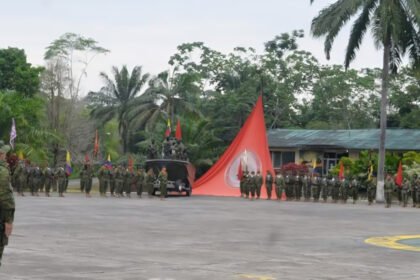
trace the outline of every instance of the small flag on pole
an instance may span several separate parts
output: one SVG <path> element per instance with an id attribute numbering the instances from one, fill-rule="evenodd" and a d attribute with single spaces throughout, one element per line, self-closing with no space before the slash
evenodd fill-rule
<path id="1" fill-rule="evenodd" d="M 180 120 L 178 119 L 175 133 L 175 137 L 177 140 L 181 140 L 182 138 L 182 133 L 181 129 Z"/>
<path id="2" fill-rule="evenodd" d="M 14 142 L 17 136 L 15 124 L 15 121 L 13 117 L 12 120 L 12 125 L 10 135 L 10 145 L 13 150 L 14 148 Z"/>
<path id="3" fill-rule="evenodd" d="M 339 179 L 343 179 L 344 177 L 344 166 L 342 160 L 340 163 L 340 168 L 339 173 L 338 175 Z"/>
<path id="4" fill-rule="evenodd" d="M 96 130 L 95 137 L 94 147 L 94 151 L 93 155 L 96 157 L 98 155 L 99 149 L 99 141 L 98 134 L 98 130 Z"/>
<path id="5" fill-rule="evenodd" d="M 66 166 L 65 164 L 66 170 L 65 169 L 67 176 L 70 176 L 71 172 L 72 174 L 71 160 L 71 156 L 69 152 L 70 151 L 67 151 L 66 156 Z"/>
<path id="6" fill-rule="evenodd" d="M 108 170 L 112 169 L 111 157 L 109 153 L 107 159 L 104 164 L 105 168 L 109 169 Z"/>
<path id="7" fill-rule="evenodd" d="M 397 173 L 395 180 L 396 186 L 397 184 L 399 188 L 400 187 L 402 186 L 403 178 L 403 172 L 402 163 L 400 160 Z"/>
<path id="8" fill-rule="evenodd" d="M 128 169 L 130 172 L 134 172 L 133 171 L 134 162 L 131 156 L 129 156 L 128 161 Z"/>
<path id="9" fill-rule="evenodd" d="M 169 118 L 168 117 L 167 123 L 167 127 L 165 133 L 165 137 L 169 137 L 171 133 L 171 123 Z"/>
<path id="10" fill-rule="evenodd" d="M 372 178 L 373 172 L 373 166 L 371 162 L 369 169 L 368 178 L 368 180 L 369 182 Z"/>

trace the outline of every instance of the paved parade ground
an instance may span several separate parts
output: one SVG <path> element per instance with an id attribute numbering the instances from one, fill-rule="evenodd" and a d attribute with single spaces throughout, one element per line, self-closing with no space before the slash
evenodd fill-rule
<path id="1" fill-rule="evenodd" d="M 164 279 L 183 280 L 210 279 L 214 280 L 235 279 L 420 279 L 420 252 L 413 250 L 385 248 L 365 243 L 366 239 L 374 237 L 405 235 L 420 235 L 420 209 L 402 208 L 396 205 L 387 210 L 381 205 L 367 206 L 365 202 L 353 205 L 294 202 L 256 201 L 252 202 L 237 198 L 195 197 L 172 197 L 163 202 L 157 199 L 94 198 L 86 199 L 82 194 L 72 193 L 63 198 L 53 197 L 18 197 L 14 233 L 6 250 L 0 273 L 0 279 L 57 280 L 66 279 L 99 279 L 108 280 L 131 279 Z M 409 244 L 408 248 L 420 248 L 419 239 L 413 239 L 402 243 Z"/>

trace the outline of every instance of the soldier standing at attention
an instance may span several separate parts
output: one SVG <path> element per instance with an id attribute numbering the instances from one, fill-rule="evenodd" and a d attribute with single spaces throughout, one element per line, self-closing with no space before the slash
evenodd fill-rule
<path id="1" fill-rule="evenodd" d="M 248 178 L 248 189 L 250 194 L 250 198 L 251 202 L 255 198 L 256 186 L 255 173 L 256 172 L 252 171 L 250 176 Z"/>
<path id="2" fill-rule="evenodd" d="M 110 192 L 112 197 L 116 196 L 115 195 L 116 183 L 115 175 L 117 168 L 114 168 L 112 166 L 109 170 L 110 176 Z"/>
<path id="3" fill-rule="evenodd" d="M 246 200 L 247 199 L 249 198 L 249 190 L 250 192 L 249 185 L 249 178 L 250 174 L 249 174 L 248 170 L 245 170 L 243 177 L 243 188 Z"/>
<path id="4" fill-rule="evenodd" d="M 50 192 L 52 185 L 54 175 L 53 172 L 50 167 L 47 166 L 43 171 L 45 179 L 45 194 L 48 198 L 50 196 Z"/>
<path id="5" fill-rule="evenodd" d="M 145 176 L 146 187 L 148 192 L 149 198 L 152 198 L 153 196 L 154 190 L 154 186 L 155 176 L 154 172 L 152 168 L 151 169 L 150 167 Z"/>
<path id="6" fill-rule="evenodd" d="M 340 188 L 341 198 L 343 203 L 347 203 L 348 195 L 349 182 L 346 177 L 343 177 L 343 178 L 340 183 Z"/>
<path id="7" fill-rule="evenodd" d="M 319 176 L 318 178 L 318 173 L 314 173 L 311 180 L 311 184 L 313 195 L 314 202 L 318 202 L 320 197 L 320 188 L 321 182 Z M 322 178 L 325 179 L 325 187 L 326 185 L 326 178 Z"/>
<path id="8" fill-rule="evenodd" d="M 140 167 L 137 171 L 136 176 L 136 186 L 137 194 L 138 198 L 141 198 L 142 196 L 144 186 L 145 182 L 145 173 L 143 169 L 141 168 Z"/>
<path id="9" fill-rule="evenodd" d="M 133 182 L 135 186 L 135 177 L 136 177 L 133 170 L 127 169 L 125 169 L 124 186 L 124 191 L 127 197 L 127 198 L 131 198 L 131 190 Z"/>
<path id="10" fill-rule="evenodd" d="M 245 195 L 244 186 L 245 179 L 244 178 L 245 175 L 243 170 L 241 170 L 239 175 L 239 172 L 238 175 L 240 190 L 240 196 L 242 199 Z"/>
<path id="11" fill-rule="evenodd" d="M 294 189 L 295 199 L 296 201 L 300 201 L 301 200 L 302 192 L 302 176 L 298 175 L 300 174 L 298 172 L 295 178 L 294 185 Z"/>
<path id="12" fill-rule="evenodd" d="M 385 200 L 386 203 L 385 207 L 388 208 L 391 206 L 392 200 L 392 192 L 394 191 L 395 187 L 394 181 L 391 175 L 389 174 L 387 174 L 384 186 Z"/>
<path id="13" fill-rule="evenodd" d="M 262 185 L 263 183 L 263 179 L 261 174 L 259 170 L 258 170 L 256 175 L 255 176 L 255 188 L 257 199 L 260 199 Z"/>
<path id="14" fill-rule="evenodd" d="M 310 179 L 306 173 L 305 174 L 302 178 L 302 187 L 303 191 L 304 201 L 307 202 L 310 200 L 311 194 L 311 183 Z"/>
<path id="15" fill-rule="evenodd" d="M 323 176 L 320 182 L 321 189 L 323 202 L 326 203 L 328 199 L 329 187 L 329 181 L 326 176 Z"/>
<path id="16" fill-rule="evenodd" d="M 99 189 L 100 195 L 101 197 L 105 196 L 104 185 L 105 187 L 105 170 L 104 166 L 101 166 L 98 172 L 98 175 L 97 175 L 99 183 Z"/>
<path id="17" fill-rule="evenodd" d="M 286 192 L 287 200 L 291 200 L 293 197 L 293 190 L 292 192 L 293 186 L 293 176 L 288 172 L 287 171 L 285 178 L 285 183 L 286 187 L 285 192 Z"/>
<path id="18" fill-rule="evenodd" d="M 123 192 L 123 189 L 125 173 L 122 166 L 120 165 L 116 168 L 115 173 L 115 180 L 116 190 L 115 188 L 116 195 L 117 197 L 121 197 Z"/>
<path id="19" fill-rule="evenodd" d="M 353 204 L 355 204 L 358 198 L 359 184 L 359 183 L 355 175 L 354 177 L 351 181 L 349 185 L 349 193 L 353 200 Z"/>
<path id="20" fill-rule="evenodd" d="M 277 200 L 280 201 L 281 199 L 282 193 L 285 189 L 285 182 L 283 177 L 281 173 L 279 173 L 276 175 L 275 182 L 275 188 Z"/>
<path id="21" fill-rule="evenodd" d="M 418 190 L 416 185 L 417 175 L 418 174 L 414 174 L 412 177 L 411 184 L 411 192 L 413 203 L 413 207 L 417 207 L 416 206 L 418 202 L 417 197 L 417 192 Z"/>
<path id="22" fill-rule="evenodd" d="M 417 173 L 416 175 L 416 179 L 414 183 L 416 189 L 417 199 L 417 208 L 420 208 L 420 177 L 417 176 Z"/>
<path id="23" fill-rule="evenodd" d="M 58 169 L 56 175 L 58 183 L 58 187 L 59 197 L 64 197 L 63 192 L 64 194 L 65 189 L 66 179 L 66 172 L 63 170 L 65 169 L 61 167 L 59 168 Z"/>
<path id="24" fill-rule="evenodd" d="M 85 190 L 85 183 L 86 183 L 85 179 L 86 165 L 84 165 L 84 167 L 80 170 L 79 174 L 80 180 L 80 192 L 82 192 L 82 194 Z"/>
<path id="25" fill-rule="evenodd" d="M 90 164 L 87 164 L 85 165 L 86 167 L 84 176 L 85 180 L 85 189 L 86 197 L 91 197 L 90 192 L 92 187 L 93 175 L 94 175 L 93 172 L 92 168 Z"/>
<path id="26" fill-rule="evenodd" d="M 409 192 L 411 188 L 411 184 L 409 179 L 408 178 L 404 178 L 403 184 L 401 189 L 401 193 L 402 199 L 403 207 L 406 207 L 408 203 L 408 200 Z"/>
<path id="27" fill-rule="evenodd" d="M 8 239 L 11 234 L 13 229 L 13 225 L 15 208 L 15 204 L 12 190 L 10 186 L 10 175 L 7 162 L 6 161 L 6 154 L 9 152 L 10 148 L 8 145 L 4 145 L 3 141 L 0 141 L 0 267 L 1 265 L 1 261 L 4 249 L 4 247 L 8 245 Z"/>
<path id="28" fill-rule="evenodd" d="M 167 189 L 168 175 L 165 167 L 163 167 L 159 173 L 158 176 L 158 178 L 160 186 L 160 199 L 163 200 L 164 200 L 167 194 Z"/>
<path id="29" fill-rule="evenodd" d="M 376 192 L 376 183 L 377 185 L 376 177 L 372 176 L 371 180 L 368 181 L 367 191 L 368 205 L 371 205 L 373 202 Z"/>
<path id="30" fill-rule="evenodd" d="M 23 191 L 25 185 L 26 177 L 25 173 L 25 169 L 23 161 L 19 161 L 19 163 L 14 172 L 13 175 L 15 178 L 16 190 L 19 196 L 24 196 Z"/>
<path id="31" fill-rule="evenodd" d="M 267 200 L 270 200 L 271 198 L 272 191 L 273 185 L 273 177 L 270 171 L 268 169 L 267 172 L 265 179 L 265 183 L 267 194 Z"/>

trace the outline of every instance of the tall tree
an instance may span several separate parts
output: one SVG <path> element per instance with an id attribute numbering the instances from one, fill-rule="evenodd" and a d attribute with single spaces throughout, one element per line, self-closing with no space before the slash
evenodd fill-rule
<path id="1" fill-rule="evenodd" d="M 326 56 L 329 60 L 333 43 L 337 35 L 342 28 L 352 17 L 357 16 L 351 30 L 350 36 L 345 56 L 345 67 L 348 68 L 361 44 L 366 32 L 370 27 L 377 47 L 383 47 L 382 89 L 381 93 L 380 138 L 376 201 L 384 201 L 384 177 L 385 155 L 385 147 L 387 119 L 388 92 L 390 75 L 390 70 L 396 71 L 403 57 L 407 51 L 415 66 L 420 65 L 420 40 L 419 36 L 420 20 L 420 2 L 417 0 L 337 0 L 336 2 L 321 10 L 318 16 L 313 19 L 311 29 L 313 36 L 318 37 L 326 36 L 324 45 Z M 312 4 L 314 0 L 309 0 Z"/>
<path id="2" fill-rule="evenodd" d="M 15 91 L 28 97 L 34 96 L 35 94 L 39 92 L 40 82 L 40 75 L 42 71 L 42 67 L 32 67 L 30 63 L 28 63 L 24 50 L 16 48 L 9 48 L 5 49 L 0 49 L 0 90 L 4 90 Z"/>
<path id="3" fill-rule="evenodd" d="M 87 99 L 94 108 L 91 112 L 91 116 L 99 120 L 100 124 L 104 124 L 116 117 L 118 121 L 118 128 L 122 143 L 124 154 L 128 152 L 128 148 L 130 133 L 130 120 L 129 116 L 132 116 L 130 109 L 138 94 L 139 94 L 149 78 L 149 73 L 142 74 L 142 66 L 137 66 L 133 68 L 130 74 L 126 66 L 123 66 L 120 71 L 116 66 L 112 68 L 113 79 L 103 72 L 100 74 L 104 81 L 105 85 L 97 92 L 89 92 Z M 140 110 L 138 114 L 142 113 Z"/>

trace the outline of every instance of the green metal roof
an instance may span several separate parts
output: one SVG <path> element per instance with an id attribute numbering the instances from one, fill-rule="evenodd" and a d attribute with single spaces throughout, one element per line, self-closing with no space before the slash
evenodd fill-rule
<path id="1" fill-rule="evenodd" d="M 323 148 L 352 149 L 358 150 L 379 149 L 380 129 L 365 129 L 343 130 L 308 130 L 286 129 L 275 129 L 267 131 L 268 142 L 270 148 L 291 148 L 308 149 Z M 386 149 L 391 150 L 400 150 L 404 151 L 413 150 L 420 150 L 420 130 L 416 129 L 388 129 L 386 136 Z"/>

